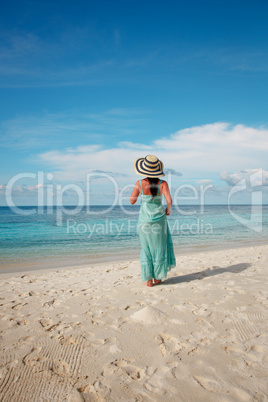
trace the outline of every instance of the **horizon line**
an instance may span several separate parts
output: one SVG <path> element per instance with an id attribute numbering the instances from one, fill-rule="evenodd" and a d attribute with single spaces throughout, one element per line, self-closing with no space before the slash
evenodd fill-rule
<path id="1" fill-rule="evenodd" d="M 134 205 L 128 204 L 130 205 L 121 205 L 115 204 L 117 205 L 107 204 L 81 204 L 75 205 L 71 204 L 67 204 L 65 205 L 44 205 L 40 206 L 36 205 L 16 205 L 12 206 L 4 205 L 0 205 L 0 208 L 11 208 L 9 209 L 16 208 L 51 208 L 70 207 L 74 207 L 72 208 L 81 207 L 122 207 L 120 206 L 127 207 L 135 207 L 140 206 L 140 204 Z M 268 206 L 268 202 L 267 204 L 254 204 L 250 203 L 246 204 L 239 203 L 221 204 L 202 204 L 198 203 L 200 204 L 174 204 L 171 206 L 179 206 L 177 207 L 186 206 L 230 206 L 228 205 L 236 206 L 234 205 L 241 206 Z M 162 205 L 165 206 L 165 204 Z"/>

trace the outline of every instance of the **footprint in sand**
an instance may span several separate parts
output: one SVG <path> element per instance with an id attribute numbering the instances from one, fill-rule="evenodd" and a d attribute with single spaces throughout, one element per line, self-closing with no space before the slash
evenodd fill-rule
<path id="1" fill-rule="evenodd" d="M 71 336 L 66 336 L 60 335 L 60 336 L 56 338 L 58 339 L 61 345 L 73 345 L 77 344 L 78 340 Z"/>
<path id="2" fill-rule="evenodd" d="M 164 364 L 166 365 L 154 367 L 150 366 L 145 368 L 144 373 L 144 387 L 149 391 L 155 394 L 162 396 L 166 395 L 171 392 L 171 393 L 176 394 L 177 390 L 172 384 L 173 380 L 181 379 L 182 373 L 177 372 L 177 370 L 180 365 L 177 361 L 171 361 Z M 164 400 L 162 397 L 160 401 Z"/>
<path id="3" fill-rule="evenodd" d="M 209 317 L 212 313 L 207 307 L 209 306 L 204 305 L 202 306 L 198 309 L 197 310 L 193 310 L 192 313 L 198 316 L 200 316 Z"/>
<path id="4" fill-rule="evenodd" d="M 173 354 L 177 354 L 181 351 L 183 347 L 182 346 L 177 338 L 171 335 L 165 333 L 163 334 L 159 334 L 156 338 L 156 340 L 159 346 L 161 354 L 165 356 L 172 353 Z"/>
<path id="5" fill-rule="evenodd" d="M 253 345 L 252 347 L 251 345 L 251 350 L 257 353 L 262 354 L 266 354 L 267 356 L 268 348 L 268 347 L 264 345 Z"/>
<path id="6" fill-rule="evenodd" d="M 122 349 L 116 344 L 112 345 L 111 345 L 109 350 L 110 352 L 110 353 L 114 354 L 123 352 L 122 351 Z"/>
<path id="7" fill-rule="evenodd" d="M 42 327 L 46 328 L 51 326 L 53 322 L 51 318 L 42 318 L 44 319 L 40 319 L 39 321 L 42 326 Z"/>
<path id="8" fill-rule="evenodd" d="M 159 385 L 156 380 L 150 379 L 152 380 L 147 381 L 144 383 L 144 387 L 151 393 L 158 394 L 156 395 L 164 396 L 167 392 L 167 391 L 163 386 Z"/>
<path id="9" fill-rule="evenodd" d="M 116 366 L 112 363 L 109 364 L 104 367 L 104 368 L 102 373 L 101 373 L 103 377 L 108 377 L 114 374 L 117 370 L 117 366 Z"/>
<path id="10" fill-rule="evenodd" d="M 98 339 L 95 341 L 102 346 L 97 346 L 96 342 L 95 344 L 95 347 L 98 349 L 105 347 L 107 347 L 109 348 L 109 352 L 113 354 L 117 353 L 121 353 L 122 351 L 120 344 L 117 338 L 114 337 L 103 339 Z"/>
<path id="11" fill-rule="evenodd" d="M 218 393 L 222 392 L 222 387 L 219 381 L 214 380 L 214 379 L 201 376 L 193 376 L 193 377 L 200 386 L 206 390 L 211 392 L 215 392 Z"/>
<path id="12" fill-rule="evenodd" d="M 51 309 L 55 308 L 54 307 L 55 299 L 53 299 L 47 302 L 43 303 L 43 307 L 48 310 Z"/>
<path id="13" fill-rule="evenodd" d="M 30 353 L 26 355 L 23 359 L 23 363 L 28 366 L 36 366 L 37 364 L 47 360 L 47 358 L 43 356 L 40 356 L 40 351 L 43 349 L 40 347 L 36 347 L 32 349 Z"/>
<path id="14" fill-rule="evenodd" d="M 82 398 L 84 399 L 82 400 L 107 400 L 108 402 L 108 397 L 111 392 L 111 390 L 110 388 L 105 386 L 101 381 L 96 381 L 92 384 L 88 384 L 79 388 L 78 390 L 82 395 L 82 397 L 84 393 L 87 399 Z M 94 395 L 95 394 L 96 395 L 96 399 L 88 398 L 88 394 L 90 394 L 90 393 Z"/>
<path id="15" fill-rule="evenodd" d="M 51 370 L 59 376 L 62 377 L 71 377 L 70 368 L 69 364 L 64 361 L 57 360 L 53 360 L 52 362 L 52 366 Z"/>
<path id="16" fill-rule="evenodd" d="M 102 375 L 106 377 L 115 374 L 120 376 L 118 377 L 123 377 L 124 381 L 127 380 L 140 380 L 141 377 L 142 369 L 134 365 L 132 365 L 130 360 L 122 359 L 116 359 L 116 360 L 105 366 L 104 371 L 103 369 Z"/>

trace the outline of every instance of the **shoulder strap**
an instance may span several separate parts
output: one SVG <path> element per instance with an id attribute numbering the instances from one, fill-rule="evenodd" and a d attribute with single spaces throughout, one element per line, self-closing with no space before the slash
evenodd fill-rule
<path id="1" fill-rule="evenodd" d="M 141 179 L 140 181 L 140 185 L 143 196 L 144 195 L 142 185 Z"/>
<path id="2" fill-rule="evenodd" d="M 158 190 L 157 195 L 159 195 L 160 187 L 160 186 L 162 182 L 162 181 L 161 179 L 158 186 Z"/>

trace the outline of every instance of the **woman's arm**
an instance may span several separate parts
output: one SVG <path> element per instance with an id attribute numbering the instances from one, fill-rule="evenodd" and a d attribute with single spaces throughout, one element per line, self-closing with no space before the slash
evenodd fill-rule
<path id="1" fill-rule="evenodd" d="M 166 211 L 166 215 L 170 215 L 171 212 L 172 200 L 169 189 L 168 183 L 165 181 L 163 181 L 161 185 L 162 189 L 162 192 L 166 200 L 167 206 Z"/>
<path id="2" fill-rule="evenodd" d="M 140 185 L 138 180 L 135 185 L 132 193 L 130 198 L 130 202 L 132 205 L 136 203 L 137 200 L 140 193 Z"/>

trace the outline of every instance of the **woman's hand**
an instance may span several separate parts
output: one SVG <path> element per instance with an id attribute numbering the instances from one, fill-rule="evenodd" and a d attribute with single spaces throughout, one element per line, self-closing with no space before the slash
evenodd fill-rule
<path id="1" fill-rule="evenodd" d="M 170 209 L 166 208 L 165 212 L 167 214 L 165 215 L 170 215 L 171 213 Z"/>
<path id="2" fill-rule="evenodd" d="M 168 184 L 166 181 L 163 181 L 161 184 L 162 188 L 162 192 L 166 200 L 167 206 L 165 211 L 166 215 L 170 215 L 171 213 L 172 200 L 169 189 Z"/>

